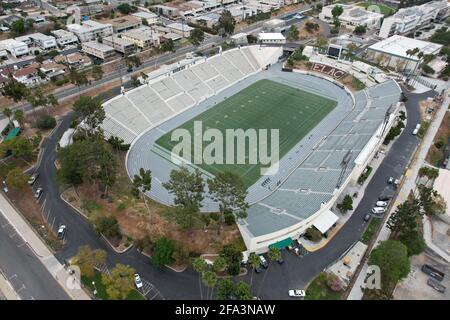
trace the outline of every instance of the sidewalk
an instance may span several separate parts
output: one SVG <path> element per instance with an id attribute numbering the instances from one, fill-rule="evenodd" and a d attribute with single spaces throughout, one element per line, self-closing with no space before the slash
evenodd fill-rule
<path id="1" fill-rule="evenodd" d="M 78 283 L 74 283 L 74 278 L 70 276 L 65 268 L 59 262 L 48 248 L 37 235 L 32 228 L 23 218 L 9 202 L 2 193 L 0 196 L 0 207 L 3 214 L 10 224 L 15 228 L 17 232 L 35 254 L 49 272 L 57 281 L 70 297 L 75 300 L 90 300 L 90 298 L 82 289 L 78 289 L 75 287 L 80 287 Z"/>
<path id="2" fill-rule="evenodd" d="M 415 187 L 419 169 L 422 167 L 425 162 L 425 158 L 437 132 L 450 102 L 450 99 L 447 95 L 442 105 L 438 111 L 425 136 L 421 142 L 409 168 L 406 172 L 404 181 L 389 215 L 396 210 L 397 206 L 407 200 L 409 193 L 416 188 Z M 363 294 L 361 287 L 366 276 L 366 272 L 362 272 L 367 269 L 367 263 L 366 261 L 348 297 L 348 300 L 362 300 Z M 441 249 L 435 250 L 434 247 L 436 247 L 431 240 L 431 227 L 427 219 L 424 217 L 424 238 L 426 245 L 440 255 Z M 391 231 L 384 224 L 376 240 L 376 243 L 373 248 L 375 248 L 380 242 L 388 239 Z"/>
<path id="3" fill-rule="evenodd" d="M 7 300 L 20 300 L 19 296 L 18 296 L 9 282 L 5 278 L 1 272 L 0 273 L 0 299 L 1 301 L 3 297 Z"/>

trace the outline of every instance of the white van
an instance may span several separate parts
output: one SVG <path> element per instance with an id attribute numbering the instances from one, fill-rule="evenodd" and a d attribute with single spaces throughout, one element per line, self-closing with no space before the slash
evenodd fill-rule
<path id="1" fill-rule="evenodd" d="M 419 130 L 420 129 L 415 128 L 412 133 L 413 135 L 417 135 L 417 134 Z"/>
<path id="2" fill-rule="evenodd" d="M 372 209 L 372 213 L 377 214 L 381 214 L 385 212 L 386 210 L 386 208 L 382 207 L 375 207 Z"/>

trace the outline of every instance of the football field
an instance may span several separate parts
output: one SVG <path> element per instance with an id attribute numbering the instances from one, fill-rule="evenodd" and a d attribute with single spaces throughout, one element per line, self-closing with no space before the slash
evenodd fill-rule
<path id="1" fill-rule="evenodd" d="M 225 133 L 226 129 L 268 129 L 268 140 L 270 144 L 270 129 L 279 129 L 279 155 L 280 159 L 292 148 L 336 106 L 337 102 L 305 91 L 270 80 L 260 80 L 251 85 L 194 118 L 186 122 L 179 127 L 186 129 L 190 132 L 192 139 L 191 149 L 192 159 L 194 159 L 194 121 L 201 121 L 203 132 L 208 129 L 217 129 L 223 133 L 223 150 L 225 150 L 226 137 Z M 247 187 L 255 183 L 261 175 L 260 168 L 266 166 L 259 163 L 249 165 L 248 161 L 244 164 L 236 164 L 236 160 L 231 164 L 206 164 L 203 160 L 203 164 L 195 164 L 213 175 L 223 171 L 230 171 L 240 175 Z M 172 131 L 165 134 L 156 141 L 159 146 L 170 152 L 180 142 L 171 140 Z M 258 152 L 254 150 L 249 150 L 247 142 L 245 153 L 248 160 L 249 152 Z M 211 142 L 204 141 L 203 149 Z M 267 150 L 270 152 L 270 145 Z"/>

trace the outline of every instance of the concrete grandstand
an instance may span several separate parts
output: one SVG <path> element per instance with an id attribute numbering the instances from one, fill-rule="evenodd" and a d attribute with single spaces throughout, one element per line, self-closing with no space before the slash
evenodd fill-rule
<path id="1" fill-rule="evenodd" d="M 338 196 L 349 182 L 357 180 L 395 119 L 396 106 L 400 98 L 401 91 L 395 80 L 389 80 L 354 94 L 341 85 L 323 75 L 307 72 L 283 72 L 278 60 L 282 53 L 282 47 L 249 46 L 226 51 L 212 57 L 202 59 L 184 69 L 160 74 L 143 85 L 110 100 L 105 103 L 106 118 L 102 125 L 106 136 L 118 136 L 131 145 L 127 158 L 127 169 L 131 178 L 142 167 L 153 171 L 152 189 L 147 195 L 162 204 L 173 205 L 172 196 L 162 186 L 163 182 L 168 181 L 170 172 L 178 167 L 154 143 L 161 136 L 262 79 L 267 79 L 336 101 L 336 107 L 329 113 L 279 160 L 279 170 L 275 175 L 263 176 L 248 189 L 247 203 L 251 204 L 247 218 L 237 222 L 249 252 L 265 252 L 270 245 L 288 238 L 296 238 L 326 215 Z M 201 211 L 209 212 L 218 211 L 218 205 L 206 196 Z"/>

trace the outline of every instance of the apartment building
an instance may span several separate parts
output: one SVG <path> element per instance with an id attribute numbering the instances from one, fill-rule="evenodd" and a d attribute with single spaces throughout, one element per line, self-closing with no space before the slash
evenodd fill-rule
<path id="1" fill-rule="evenodd" d="M 121 34 L 121 38 L 128 40 L 134 43 L 138 47 L 142 49 L 148 48 L 152 46 L 159 46 L 160 43 L 159 38 L 159 33 L 147 27 L 143 27 L 138 29 L 128 31 Z"/>
<path id="2" fill-rule="evenodd" d="M 183 37 L 188 37 L 190 36 L 190 32 L 195 28 L 193 28 L 189 26 L 185 23 L 172 23 L 165 26 L 169 31 L 180 35 Z"/>
<path id="3" fill-rule="evenodd" d="M 55 36 L 57 44 L 61 47 L 63 47 L 69 45 L 78 43 L 78 39 L 76 35 L 74 33 L 61 29 L 57 29 L 59 30 L 54 30 L 50 32 Z"/>
<path id="4" fill-rule="evenodd" d="M 10 54 L 16 58 L 24 56 L 29 54 L 29 49 L 27 44 L 23 42 L 15 40 L 16 39 L 6 39 L 1 41 L 0 42 L 0 48 L 4 48 L 2 49 L 5 50 Z"/>
<path id="5" fill-rule="evenodd" d="M 134 52 L 136 46 L 133 41 L 124 38 L 120 38 L 116 35 L 111 35 L 113 36 L 106 37 L 102 39 L 103 44 L 107 45 L 113 48 L 117 51 L 125 55 L 128 55 Z"/>
<path id="6" fill-rule="evenodd" d="M 125 16 L 113 19 L 106 21 L 109 23 L 108 24 L 112 25 L 113 31 L 115 33 L 121 33 L 129 30 L 136 29 L 142 26 L 142 21 L 140 18 L 133 16 L 127 15 L 129 16 Z"/>
<path id="7" fill-rule="evenodd" d="M 34 45 L 39 47 L 44 50 L 49 50 L 56 49 L 57 47 L 57 43 L 55 37 L 46 35 L 41 33 L 35 33 L 33 34 L 27 35 L 31 40 Z"/>
<path id="8" fill-rule="evenodd" d="M 385 39 L 396 34 L 404 35 L 413 32 L 420 27 L 428 24 L 433 21 L 441 21 L 450 15 L 449 3 L 445 0 L 440 1 L 433 1 L 417 6 L 407 8 L 403 8 L 393 15 L 384 19 L 380 29 L 379 36 Z"/>
<path id="9" fill-rule="evenodd" d="M 150 26 L 159 22 L 159 18 L 158 15 L 152 12 L 148 12 L 143 11 L 139 12 L 133 13 L 131 15 L 141 20 L 141 22 L 145 19 Z"/>
<path id="10" fill-rule="evenodd" d="M 95 41 L 90 41 L 82 43 L 82 51 L 89 55 L 105 61 L 105 60 L 109 60 L 113 58 L 115 54 L 115 49 L 105 44 L 100 43 Z"/>
<path id="11" fill-rule="evenodd" d="M 109 36 L 113 34 L 113 29 L 111 24 L 105 24 L 90 20 L 86 20 L 88 21 L 83 21 L 81 25 L 79 24 L 71 24 L 67 25 L 67 30 L 75 34 L 78 38 L 80 42 L 86 42 Z"/>

